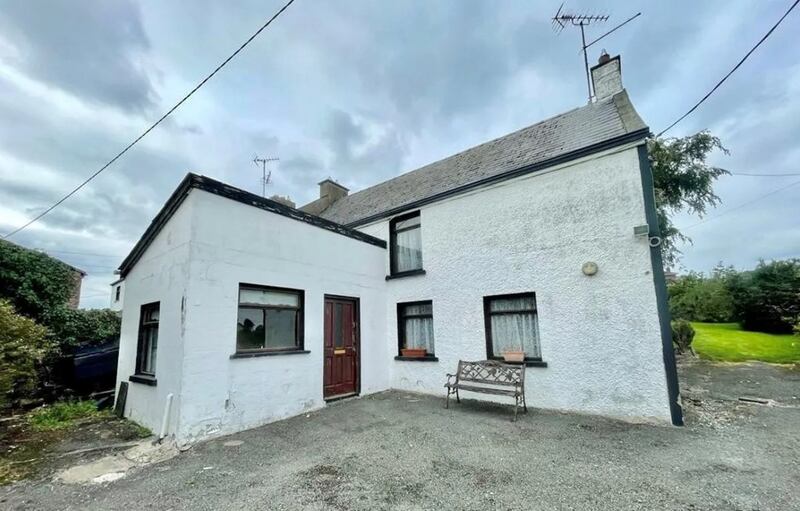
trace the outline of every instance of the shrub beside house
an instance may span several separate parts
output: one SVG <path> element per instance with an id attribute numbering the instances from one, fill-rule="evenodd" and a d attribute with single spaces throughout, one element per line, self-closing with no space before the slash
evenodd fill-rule
<path id="1" fill-rule="evenodd" d="M 0 239 L 0 297 L 8 307 L 4 314 L 15 318 L 14 323 L 28 325 L 3 338 L 4 362 L 10 369 L 30 376 L 31 360 L 35 361 L 37 379 L 26 378 L 26 384 L 17 386 L 13 394 L 16 398 L 35 395 L 52 399 L 74 385 L 72 355 L 87 346 L 97 345 L 109 341 L 118 342 L 120 318 L 118 314 L 108 310 L 89 310 L 77 309 L 84 272 L 70 265 L 39 251 L 28 249 Z M 46 341 L 44 345 L 40 335 L 43 331 Z"/>

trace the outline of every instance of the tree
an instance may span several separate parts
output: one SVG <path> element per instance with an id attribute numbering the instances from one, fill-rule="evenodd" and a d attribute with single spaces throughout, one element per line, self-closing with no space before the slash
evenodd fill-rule
<path id="1" fill-rule="evenodd" d="M 12 305 L 7 300 L 0 300 L 0 408 L 6 407 L 11 399 L 22 397 L 31 393 L 36 389 L 38 377 L 38 366 L 53 348 L 52 344 L 48 339 L 47 330 L 32 320 L 16 313 Z"/>
<path id="2" fill-rule="evenodd" d="M 800 321 L 800 258 L 768 262 L 760 261 L 755 270 L 741 273 L 731 281 L 731 291 L 735 300 L 737 316 L 741 319 L 744 329 L 774 333 L 792 333 Z"/>
<path id="3" fill-rule="evenodd" d="M 67 265 L 45 254 L 26 249 L 6 241 L 0 240 L 0 298 L 8 299 L 18 313 L 44 324 L 44 319 L 49 310 L 67 303 L 75 284 L 75 271 Z"/>
<path id="4" fill-rule="evenodd" d="M 725 267 L 720 263 L 708 277 L 700 273 L 692 272 L 679 278 L 668 286 L 670 311 L 674 319 L 682 319 L 693 321 L 719 323 L 736 321 L 734 298 L 730 288 L 731 279 L 735 278 L 736 272 L 733 267 Z"/>
<path id="5" fill-rule="evenodd" d="M 109 309 L 71 309 L 64 306 L 60 306 L 49 311 L 46 317 L 46 323 L 61 351 L 66 354 L 70 352 L 72 347 L 99 344 L 111 338 L 119 338 L 121 319 L 119 314 Z"/>
<path id="6" fill-rule="evenodd" d="M 690 238 L 679 231 L 671 221 L 671 215 L 684 210 L 702 217 L 708 208 L 720 204 L 720 199 L 713 191 L 713 185 L 716 179 L 730 172 L 720 168 L 711 166 L 706 163 L 708 156 L 713 150 L 718 149 L 728 154 L 718 138 L 706 131 L 702 131 L 693 135 L 681 138 L 653 138 L 648 140 L 648 150 L 653 174 L 656 204 L 660 231 L 662 239 L 662 254 L 665 265 L 669 267 L 677 264 L 681 253 L 677 248 L 677 243 L 683 241 L 691 242 Z"/>

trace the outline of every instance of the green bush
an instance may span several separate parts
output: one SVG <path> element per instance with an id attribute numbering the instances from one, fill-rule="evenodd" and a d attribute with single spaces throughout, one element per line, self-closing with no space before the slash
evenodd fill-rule
<path id="1" fill-rule="evenodd" d="M 32 320 L 18 314 L 8 301 L 0 300 L 0 408 L 4 408 L 10 405 L 13 400 L 31 395 L 37 389 L 38 375 L 38 366 L 53 349 L 46 329 Z"/>
<path id="2" fill-rule="evenodd" d="M 738 318 L 746 330 L 780 334 L 791 333 L 800 321 L 800 258 L 768 262 L 761 261 L 753 271 L 739 273 L 731 282 L 730 287 L 735 300 L 736 310 Z"/>
<path id="3" fill-rule="evenodd" d="M 669 304 L 671 312 L 673 318 L 701 322 L 717 323 L 734 322 L 736 318 L 734 299 L 729 283 L 732 277 L 736 272 L 731 268 L 725 268 L 719 265 L 708 278 L 702 274 L 692 272 L 682 277 L 669 285 Z"/>
<path id="4" fill-rule="evenodd" d="M 45 254 L 23 248 L 7 241 L 0 240 L 0 297 L 8 299 L 19 314 L 32 318 L 42 324 L 46 324 L 45 315 L 51 310 L 68 302 L 75 285 L 75 271 L 67 265 Z"/>
<path id="5" fill-rule="evenodd" d="M 77 420 L 96 416 L 100 413 L 97 409 L 97 405 L 92 401 L 65 401 L 44 406 L 34 411 L 29 414 L 29 421 L 32 428 L 36 431 L 49 431 L 66 428 L 72 426 Z"/>
<path id="6" fill-rule="evenodd" d="M 63 306 L 59 306 L 52 309 L 46 316 L 46 323 L 52 333 L 54 340 L 63 351 L 68 352 L 70 348 L 80 346 L 98 344 L 110 338 L 119 337 L 121 320 L 120 315 L 109 309 L 71 309 Z"/>
<path id="7" fill-rule="evenodd" d="M 689 321 L 680 319 L 671 322 L 672 331 L 672 340 L 679 354 L 685 353 L 687 350 L 693 353 L 692 342 L 695 336 L 695 330 Z"/>

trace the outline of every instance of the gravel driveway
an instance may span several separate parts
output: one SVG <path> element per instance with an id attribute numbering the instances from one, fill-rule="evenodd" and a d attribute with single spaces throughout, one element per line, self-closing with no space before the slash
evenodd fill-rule
<path id="1" fill-rule="evenodd" d="M 169 461 L 135 470 L 122 480 L 102 485 L 73 486 L 43 480 L 0 489 L 0 509 L 260 509 L 688 509 L 798 509 L 800 505 L 800 371 L 759 364 L 745 365 L 713 365 L 697 361 L 681 365 L 688 426 L 683 428 L 634 425 L 595 417 L 533 411 L 512 424 L 510 408 L 468 400 L 445 411 L 442 399 L 394 392 L 341 402 L 314 413 L 201 444 Z M 738 403 L 739 395 L 775 399 L 772 406 Z"/>

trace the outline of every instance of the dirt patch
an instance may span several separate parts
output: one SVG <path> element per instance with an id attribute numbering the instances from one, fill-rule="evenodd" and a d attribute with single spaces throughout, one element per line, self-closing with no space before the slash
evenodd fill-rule
<path id="1" fill-rule="evenodd" d="M 170 443 L 158 444 L 149 439 L 144 439 L 122 452 L 104 456 L 89 462 L 77 464 L 58 472 L 55 476 L 54 480 L 70 484 L 96 484 L 114 481 L 126 476 L 131 469 L 167 460 L 178 454 L 178 449 Z"/>
<path id="2" fill-rule="evenodd" d="M 0 422 L 0 485 L 5 485 L 25 479 L 46 477 L 69 464 L 90 460 L 115 451 L 131 447 L 130 442 L 148 435 L 149 432 L 132 422 L 103 413 L 93 417 L 78 421 L 67 428 L 48 431 L 38 431 L 32 428 L 27 415 L 20 415 L 3 418 Z"/>

